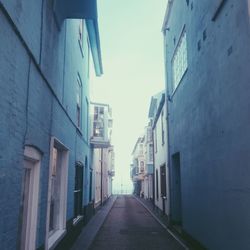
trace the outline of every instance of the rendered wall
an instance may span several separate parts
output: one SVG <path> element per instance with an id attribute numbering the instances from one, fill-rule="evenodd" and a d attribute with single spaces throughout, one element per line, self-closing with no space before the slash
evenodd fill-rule
<path id="1" fill-rule="evenodd" d="M 245 0 L 239 1 L 227 0 L 214 22 L 212 19 L 215 13 L 217 1 L 178 1 L 174 0 L 173 6 L 168 24 L 165 38 L 167 87 L 171 100 L 168 104 L 169 108 L 169 131 L 170 157 L 179 151 L 180 155 L 182 206 L 182 226 L 187 233 L 200 242 L 208 249 L 250 249 L 250 240 L 249 236 L 250 228 L 250 184 L 249 180 L 250 170 L 248 166 L 250 145 L 249 121 L 250 89 L 249 81 L 250 77 L 249 65 L 250 61 L 250 38 L 249 1 Z M 174 94 L 171 89 L 172 77 L 171 60 L 179 37 L 184 24 L 186 25 L 188 54 L 188 69 Z"/>
<path id="2" fill-rule="evenodd" d="M 60 29 L 54 21 L 52 1 L 45 1 L 42 7 L 42 0 L 35 3 L 25 0 L 23 1 L 0 1 L 0 21 L 1 25 L 0 34 L 0 91 L 1 95 L 0 102 L 0 187 L 3 192 L 0 198 L 0 233 L 1 249 L 16 249 L 19 243 L 21 226 L 19 222 L 22 215 L 20 211 L 20 205 L 23 175 L 23 155 L 24 145 L 32 145 L 42 152 L 42 158 L 40 179 L 37 240 L 37 247 L 43 246 L 45 241 L 45 228 L 48 192 L 50 140 L 53 135 L 69 148 L 67 220 L 73 219 L 74 194 L 75 162 L 80 160 L 85 166 L 84 199 L 84 205 L 88 205 L 89 199 L 89 164 L 85 164 L 89 157 L 88 125 L 88 117 L 87 106 L 89 89 L 88 84 L 88 55 L 89 57 L 86 32 L 84 39 L 84 55 L 81 54 L 78 41 L 79 20 L 66 21 Z M 82 117 L 82 129 L 78 129 L 76 123 L 76 95 L 77 73 L 82 79 L 82 106 L 83 110 Z"/>

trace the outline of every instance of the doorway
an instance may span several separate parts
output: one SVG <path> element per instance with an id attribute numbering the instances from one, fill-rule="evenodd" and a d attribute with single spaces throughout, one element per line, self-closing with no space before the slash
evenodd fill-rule
<path id="1" fill-rule="evenodd" d="M 160 167 L 160 179 L 161 191 L 160 189 L 161 193 L 162 203 L 163 214 L 165 214 L 166 206 L 166 197 L 167 199 L 166 194 L 167 196 L 166 191 L 166 166 L 165 164 Z"/>
<path id="2" fill-rule="evenodd" d="M 172 204 L 171 208 L 172 212 L 172 222 L 175 224 L 181 225 L 182 223 L 182 204 L 181 199 L 182 201 L 181 194 L 181 173 L 180 158 L 180 154 L 179 152 L 172 155 L 172 200 L 171 204 Z"/>
<path id="3" fill-rule="evenodd" d="M 20 250 L 31 250 L 36 249 L 36 240 L 37 224 L 38 204 L 39 188 L 40 172 L 41 154 L 36 149 L 32 147 L 26 146 L 24 152 L 24 173 L 23 182 L 22 201 L 21 205 L 22 211 L 22 218 L 21 241 L 21 245 Z"/>

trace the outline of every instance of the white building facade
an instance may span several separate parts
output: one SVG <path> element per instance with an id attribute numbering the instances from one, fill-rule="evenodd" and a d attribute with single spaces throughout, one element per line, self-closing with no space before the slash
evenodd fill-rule
<path id="1" fill-rule="evenodd" d="M 154 190 L 155 204 L 164 214 L 169 215 L 170 206 L 169 183 L 169 173 L 167 163 L 167 134 L 166 111 L 165 94 L 162 94 L 161 98 L 158 105 L 156 115 L 154 119 L 153 126 L 154 150 Z"/>
<path id="2" fill-rule="evenodd" d="M 92 168 L 93 170 L 92 183 L 94 206 L 95 208 L 101 205 L 111 196 L 112 192 L 112 183 L 113 177 L 115 173 L 114 168 L 114 149 L 111 144 L 112 124 L 112 112 L 110 106 L 106 104 L 98 103 L 91 103 L 91 129 L 90 133 L 91 135 L 90 142 L 92 146 Z"/>

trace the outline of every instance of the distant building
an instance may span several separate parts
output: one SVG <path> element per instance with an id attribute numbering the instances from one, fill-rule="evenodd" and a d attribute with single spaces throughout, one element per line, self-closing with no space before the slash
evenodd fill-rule
<path id="1" fill-rule="evenodd" d="M 131 164 L 131 168 L 130 173 L 132 181 L 133 181 L 134 189 L 133 193 L 136 195 L 143 197 L 144 197 L 144 184 L 145 164 L 145 160 L 144 147 L 144 143 L 145 137 L 144 136 L 138 138 L 136 143 L 132 152 L 132 159 L 133 163 Z"/>
<path id="2" fill-rule="evenodd" d="M 249 180 L 250 172 L 249 164 L 250 138 L 249 127 L 250 87 L 249 83 L 250 75 L 249 67 L 250 59 L 250 28 L 249 17 L 250 1 L 245 0 L 241 1 L 226 0 L 212 1 L 178 1 L 174 0 L 168 2 L 163 29 L 165 43 L 166 83 L 166 96 L 168 113 L 169 143 L 170 185 L 170 218 L 173 225 L 177 225 L 181 232 L 191 237 L 200 243 L 206 248 L 211 250 L 224 249 L 230 250 L 239 249 L 250 249 L 250 184 Z"/>
<path id="3" fill-rule="evenodd" d="M 145 159 L 145 163 L 144 182 L 144 191 L 143 189 L 145 199 L 149 199 L 153 200 L 153 146 L 152 127 L 150 121 L 147 126 L 145 128 L 144 150 Z"/>
<path id="4" fill-rule="evenodd" d="M 26 1 L 14 1 L 0 0 L 0 21 L 1 25 L 0 34 L 0 90 L 1 94 L 0 103 L 0 188 L 2 192 L 0 199 L 0 233 L 1 249 L 6 250 L 19 249 L 23 250 L 44 249 L 63 249 L 62 245 L 70 238 L 79 232 L 83 224 L 89 219 L 88 213 L 93 206 L 90 196 L 91 191 L 90 180 L 89 106 L 89 61 L 92 54 L 96 75 L 102 75 L 102 67 L 97 16 L 96 1 L 84 1 L 80 5 L 78 1 Z"/>
<path id="5" fill-rule="evenodd" d="M 92 198 L 94 201 L 94 206 L 97 207 L 102 204 L 111 196 L 112 192 L 112 183 L 113 177 L 115 173 L 114 164 L 114 150 L 111 144 L 112 125 L 113 123 L 112 116 L 112 112 L 110 106 L 106 104 L 96 103 L 91 103 L 91 133 L 90 142 L 92 146 L 92 169 L 94 174 L 92 178 L 93 188 L 94 190 Z"/>
<path id="6" fill-rule="evenodd" d="M 157 107 L 154 118 L 152 127 L 154 143 L 154 193 L 154 198 L 155 196 L 154 202 L 156 206 L 160 210 L 165 214 L 169 215 L 170 198 L 169 191 L 169 174 L 167 160 L 167 142 L 166 109 L 165 95 L 166 94 L 162 93 L 160 98 L 158 95 L 157 102 Z"/>

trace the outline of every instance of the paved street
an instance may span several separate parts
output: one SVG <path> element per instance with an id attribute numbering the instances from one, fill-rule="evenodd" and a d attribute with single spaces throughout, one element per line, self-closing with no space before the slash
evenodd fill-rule
<path id="1" fill-rule="evenodd" d="M 184 249 L 151 215 L 133 196 L 119 196 L 115 202 L 110 212 L 90 248 L 92 250 L 119 250 L 125 249 L 127 250 L 140 249 L 145 250 L 164 249 L 175 250 Z"/>

